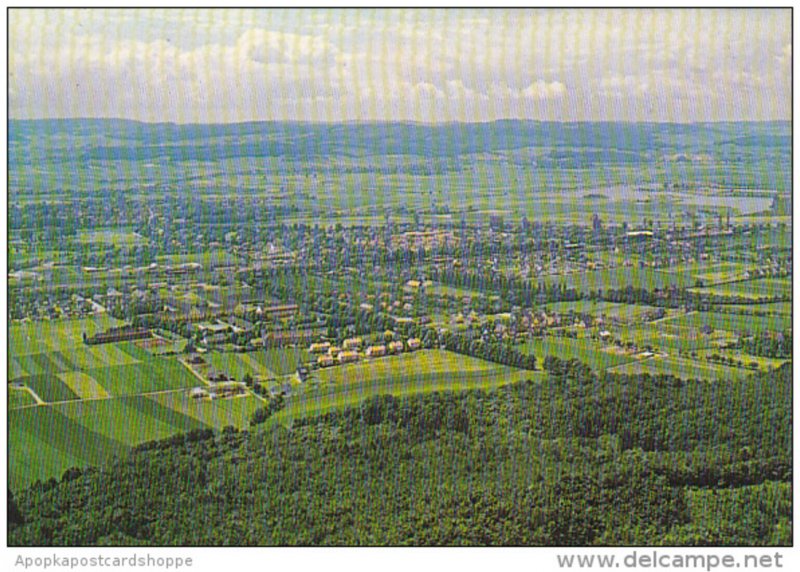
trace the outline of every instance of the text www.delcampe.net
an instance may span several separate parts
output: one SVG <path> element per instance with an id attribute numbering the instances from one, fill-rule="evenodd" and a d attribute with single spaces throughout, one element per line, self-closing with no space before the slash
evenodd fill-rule
<path id="1" fill-rule="evenodd" d="M 556 556 L 558 566 L 565 569 L 574 568 L 580 569 L 589 568 L 641 568 L 645 569 L 656 568 L 699 569 L 710 571 L 721 568 L 747 568 L 751 569 L 766 568 L 783 568 L 783 555 L 777 552 L 773 554 L 721 554 L 662 553 L 655 551 L 642 552 L 634 551 L 622 557 L 616 554 L 560 554 Z"/>

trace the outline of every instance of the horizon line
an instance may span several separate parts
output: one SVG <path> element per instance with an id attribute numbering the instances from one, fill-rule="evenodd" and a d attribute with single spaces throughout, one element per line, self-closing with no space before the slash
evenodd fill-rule
<path id="1" fill-rule="evenodd" d="M 181 126 L 204 125 L 235 125 L 259 123 L 298 123 L 316 125 L 373 124 L 410 124 L 424 126 L 457 125 L 475 125 L 508 122 L 572 124 L 603 123 L 680 125 L 740 123 L 792 123 L 792 119 L 732 119 L 687 121 L 650 119 L 646 120 L 610 119 L 562 120 L 519 118 L 501 118 L 486 120 L 463 121 L 459 120 L 443 121 L 425 121 L 409 119 L 358 119 L 336 120 L 275 119 L 257 119 L 230 121 L 188 122 L 180 122 L 169 120 L 147 120 L 122 117 L 88 117 L 84 116 L 66 117 L 51 117 L 12 118 L 8 116 L 7 122 L 62 121 L 124 121 L 149 125 L 170 125 Z"/>

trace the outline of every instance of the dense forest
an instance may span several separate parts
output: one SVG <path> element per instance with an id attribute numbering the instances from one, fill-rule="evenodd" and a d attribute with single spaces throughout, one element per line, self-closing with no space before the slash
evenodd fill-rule
<path id="1" fill-rule="evenodd" d="M 292 422 L 291 428 L 269 423 L 254 425 L 251 431 L 198 431 L 139 446 L 131 455 L 104 467 L 68 470 L 61 479 L 37 484 L 10 497 L 9 545 L 440 545 L 791 545 L 792 408 L 791 364 L 735 382 L 682 381 L 670 376 L 597 374 L 580 363 L 549 358 L 546 378 L 491 390 L 375 398 L 354 407 Z"/>

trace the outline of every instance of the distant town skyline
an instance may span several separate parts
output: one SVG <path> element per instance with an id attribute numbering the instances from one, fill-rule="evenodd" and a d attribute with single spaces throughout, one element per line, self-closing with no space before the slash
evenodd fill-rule
<path id="1" fill-rule="evenodd" d="M 339 10 L 243 9 L 9 9 L 9 108 L 10 118 L 101 117 L 186 123 L 208 123 L 262 120 L 447 122 L 525 119 L 548 121 L 645 121 L 674 122 L 787 120 L 791 119 L 791 9 L 503 9 L 345 9 Z"/>

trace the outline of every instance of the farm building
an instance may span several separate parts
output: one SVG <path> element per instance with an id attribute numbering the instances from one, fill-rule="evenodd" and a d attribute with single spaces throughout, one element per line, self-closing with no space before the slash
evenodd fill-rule
<path id="1" fill-rule="evenodd" d="M 144 329 L 136 329 L 124 328 L 113 328 L 105 332 L 84 339 L 86 344 L 91 345 L 110 343 L 143 339 L 147 339 L 152 337 L 150 330 Z"/>
<path id="2" fill-rule="evenodd" d="M 291 315 L 297 312 L 299 308 L 296 304 L 289 304 L 287 305 L 282 305 L 267 307 L 263 309 L 263 315 L 276 318 L 286 317 Z"/>
<path id="3" fill-rule="evenodd" d="M 328 342 L 324 342 L 322 343 L 312 343 L 309 348 L 309 353 L 324 353 L 329 351 L 332 345 Z"/>
<path id="4" fill-rule="evenodd" d="M 388 351 L 391 353 L 400 353 L 404 351 L 404 345 L 402 341 L 393 341 L 388 344 Z"/>
<path id="5" fill-rule="evenodd" d="M 408 349 L 412 351 L 415 350 L 420 349 L 421 345 L 421 340 L 418 338 L 410 338 L 407 343 Z"/>
<path id="6" fill-rule="evenodd" d="M 386 355 L 387 349 L 385 345 L 377 345 L 375 346 L 371 346 L 367 348 L 366 353 L 366 357 L 381 357 Z"/>
<path id="7" fill-rule="evenodd" d="M 219 322 L 214 324 L 200 323 L 195 325 L 194 327 L 201 332 L 205 333 L 216 334 L 223 334 L 227 332 L 231 331 L 231 325 Z"/>
<path id="8" fill-rule="evenodd" d="M 196 387 L 190 390 L 190 396 L 194 399 L 200 399 L 208 397 L 209 393 L 206 389 L 200 387 Z"/>
<path id="9" fill-rule="evenodd" d="M 223 386 L 219 386 L 209 391 L 208 396 L 211 399 L 218 399 L 231 397 L 244 394 L 245 390 L 241 385 L 228 384 Z"/>
<path id="10" fill-rule="evenodd" d="M 349 363 L 357 361 L 359 358 L 359 354 L 354 351 L 343 351 L 338 354 L 337 358 L 340 363 Z"/>
<path id="11" fill-rule="evenodd" d="M 207 377 L 209 381 L 218 383 L 219 382 L 223 382 L 232 381 L 232 379 L 228 377 L 225 373 L 217 371 L 211 371 Z"/>
<path id="12" fill-rule="evenodd" d="M 326 367 L 334 365 L 334 358 L 330 355 L 320 355 L 317 360 L 317 364 L 321 367 Z"/>
<path id="13" fill-rule="evenodd" d="M 363 344 L 363 339 L 359 337 L 355 338 L 344 339 L 343 346 L 344 350 L 348 350 L 359 349 Z"/>

